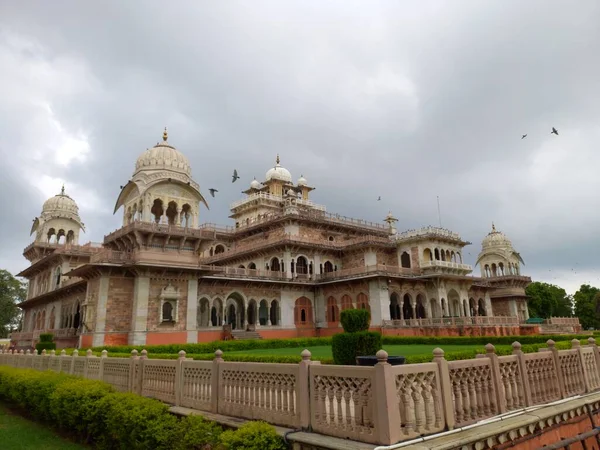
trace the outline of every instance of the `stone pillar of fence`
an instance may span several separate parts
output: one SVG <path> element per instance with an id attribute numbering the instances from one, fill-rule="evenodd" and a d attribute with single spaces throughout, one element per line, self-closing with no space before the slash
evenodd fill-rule
<path id="1" fill-rule="evenodd" d="M 223 360 L 222 356 L 223 352 L 219 349 L 215 351 L 215 357 L 213 360 L 213 364 L 211 374 L 211 411 L 216 414 L 218 413 L 218 404 L 219 382 L 219 365 Z"/>
<path id="2" fill-rule="evenodd" d="M 183 350 L 179 350 L 175 374 L 175 384 L 174 388 L 175 394 L 175 405 L 180 407 L 181 402 L 183 383 L 183 363 L 186 359 L 186 352 Z"/>
<path id="3" fill-rule="evenodd" d="M 515 341 L 512 345 L 513 351 L 513 355 L 516 355 L 519 367 L 520 379 L 519 381 L 523 387 L 525 406 L 532 406 L 533 404 L 531 392 L 531 388 L 529 384 L 528 377 L 527 366 L 525 360 L 525 355 L 521 349 L 522 347 L 520 343 Z"/>
<path id="4" fill-rule="evenodd" d="M 594 391 L 595 389 L 594 383 L 592 382 L 593 376 L 598 376 L 595 374 L 593 375 L 589 373 L 588 369 L 585 362 L 584 350 L 579 340 L 573 339 L 571 342 L 572 348 L 578 350 L 578 360 L 582 370 L 585 392 L 588 393 Z"/>
<path id="5" fill-rule="evenodd" d="M 374 410 L 374 415 L 376 427 L 378 434 L 378 443 L 393 444 L 401 440 L 402 436 L 400 426 L 401 420 L 394 376 L 392 372 L 392 367 L 388 362 L 388 353 L 383 350 L 379 350 L 376 355 L 378 361 L 375 367 L 373 394 L 375 401 Z"/>
<path id="6" fill-rule="evenodd" d="M 444 357 L 444 351 L 440 348 L 435 348 L 433 351 L 433 362 L 437 363 L 440 376 L 440 386 L 442 405 L 444 415 L 447 429 L 450 430 L 454 429 L 455 424 L 454 407 L 452 396 L 452 388 L 450 379 L 448 362 Z"/>
<path id="7" fill-rule="evenodd" d="M 300 427 L 304 430 L 308 430 L 310 427 L 310 394 L 309 390 L 310 386 L 309 367 L 311 364 L 311 353 L 308 349 L 304 349 L 301 354 L 302 360 L 299 364 L 298 395 L 298 399 L 297 399 L 300 418 Z"/>
<path id="8" fill-rule="evenodd" d="M 599 349 L 596 343 L 596 341 L 593 337 L 589 337 L 588 340 L 588 347 L 590 347 L 593 349 L 593 353 L 595 357 L 597 370 L 600 375 L 600 354 Z"/>
<path id="9" fill-rule="evenodd" d="M 496 403 L 498 406 L 498 413 L 501 414 L 507 412 L 507 404 L 503 387 L 503 382 L 501 376 L 499 360 L 495 352 L 495 346 L 490 343 L 485 346 L 486 354 L 485 356 L 489 358 L 491 367 L 492 383 L 493 384 L 496 398 Z"/>
<path id="10" fill-rule="evenodd" d="M 554 362 L 556 368 L 556 372 L 558 380 L 557 379 L 560 392 L 561 398 L 567 398 L 566 389 L 565 382 L 564 382 L 562 370 L 558 351 L 553 340 L 549 339 L 546 343 L 549 351 L 552 353 Z"/>
<path id="11" fill-rule="evenodd" d="M 131 350 L 131 357 L 132 361 L 130 369 L 129 391 L 133 393 L 139 394 L 138 381 L 138 376 L 140 368 L 140 358 L 136 349 Z"/>
<path id="12" fill-rule="evenodd" d="M 74 372 L 75 364 L 75 360 L 78 356 L 78 351 L 79 350 L 75 349 L 72 354 L 72 357 L 70 363 L 69 374 L 73 374 Z"/>

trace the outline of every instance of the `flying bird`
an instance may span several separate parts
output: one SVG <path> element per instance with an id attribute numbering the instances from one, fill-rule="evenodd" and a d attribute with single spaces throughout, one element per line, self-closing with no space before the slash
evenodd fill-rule
<path id="1" fill-rule="evenodd" d="M 553 127 L 552 128 L 551 134 L 554 134 L 559 135 L 558 131 Z"/>
<path id="2" fill-rule="evenodd" d="M 241 178 L 238 175 L 237 171 L 238 170 L 234 169 L 232 179 L 232 183 L 234 183 L 237 179 Z"/>
<path id="3" fill-rule="evenodd" d="M 378 201 L 382 200 L 381 199 L 381 196 L 379 196 L 377 200 Z"/>
<path id="4" fill-rule="evenodd" d="M 212 197 L 215 197 L 214 193 L 219 191 L 216 189 L 210 188 L 209 191 Z"/>
<path id="5" fill-rule="evenodd" d="M 522 138 L 520 139 L 523 139 L 527 137 L 527 134 L 522 135 Z"/>

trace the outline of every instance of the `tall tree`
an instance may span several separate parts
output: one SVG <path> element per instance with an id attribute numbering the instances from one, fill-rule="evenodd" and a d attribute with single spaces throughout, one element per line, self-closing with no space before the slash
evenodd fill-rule
<path id="1" fill-rule="evenodd" d="M 6 338 L 9 333 L 17 329 L 19 322 L 20 314 L 20 310 L 16 305 L 20 302 L 26 300 L 26 284 L 15 278 L 7 270 L 0 270 L 0 338 Z"/>
<path id="2" fill-rule="evenodd" d="M 580 286 L 579 290 L 574 294 L 575 308 L 575 314 L 579 319 L 581 324 L 584 329 L 593 328 L 597 329 L 600 328 L 600 312 L 599 297 L 600 289 L 586 284 Z"/>
<path id="3" fill-rule="evenodd" d="M 532 282 L 526 289 L 526 293 L 529 298 L 528 303 L 529 313 L 530 317 L 539 317 L 543 318 L 556 317 L 569 317 L 573 315 L 573 305 L 571 297 L 569 297 L 564 289 L 557 286 L 541 282 Z"/>

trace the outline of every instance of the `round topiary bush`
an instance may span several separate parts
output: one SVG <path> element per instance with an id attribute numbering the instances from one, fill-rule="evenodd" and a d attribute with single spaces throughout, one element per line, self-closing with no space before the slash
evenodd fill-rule
<path id="1" fill-rule="evenodd" d="M 36 344 L 35 348 L 38 354 L 42 354 L 41 353 L 44 349 L 47 350 L 56 350 L 56 344 L 53 340 L 53 334 L 49 333 L 43 333 L 41 334 L 40 335 L 40 340 L 41 341 Z"/>
<path id="2" fill-rule="evenodd" d="M 342 311 L 340 319 L 345 332 L 332 336 L 332 351 L 334 363 L 340 365 L 356 365 L 356 356 L 364 356 L 375 355 L 381 348 L 381 334 L 367 331 L 370 325 L 370 315 L 369 311 L 361 309 L 350 309 Z"/>
<path id="3" fill-rule="evenodd" d="M 348 309 L 341 312 L 340 319 L 341 324 L 345 332 L 352 333 L 362 331 L 368 331 L 370 324 L 370 312 L 365 309 Z"/>

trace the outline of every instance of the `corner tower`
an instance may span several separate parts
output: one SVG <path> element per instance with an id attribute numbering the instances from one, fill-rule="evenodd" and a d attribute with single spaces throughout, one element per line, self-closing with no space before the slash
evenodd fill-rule
<path id="1" fill-rule="evenodd" d="M 504 233 L 497 231 L 495 226 L 492 222 L 492 229 L 482 241 L 482 249 L 478 257 L 476 264 L 480 264 L 481 276 L 487 278 L 514 275 L 520 275 L 521 271 L 520 267 L 524 262 L 520 255 L 513 247 L 511 242 Z"/>
<path id="2" fill-rule="evenodd" d="M 36 233 L 35 239 L 35 243 L 56 244 L 79 244 L 79 231 L 85 229 L 78 212 L 78 206 L 74 200 L 66 194 L 63 186 L 60 193 L 50 198 L 44 202 L 40 216 L 34 219 L 30 234 Z"/>
<path id="3" fill-rule="evenodd" d="M 206 201 L 200 192 L 199 185 L 191 177 L 191 169 L 188 158 L 179 151 L 168 142 L 168 135 L 166 127 L 161 141 L 152 148 L 148 149 L 138 157 L 131 180 L 122 189 L 115 205 L 114 214 L 123 205 L 123 227 L 135 221 L 141 222 L 180 226 L 187 228 L 198 228 L 200 203 L 208 207 Z"/>

